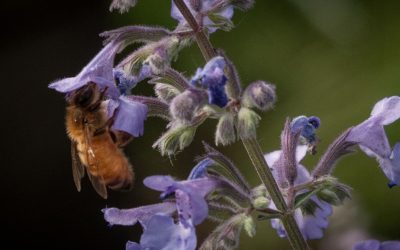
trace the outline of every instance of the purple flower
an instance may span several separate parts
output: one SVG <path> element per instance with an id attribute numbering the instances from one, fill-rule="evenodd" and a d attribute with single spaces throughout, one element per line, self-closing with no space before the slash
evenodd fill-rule
<path id="1" fill-rule="evenodd" d="M 141 103 L 129 99 L 120 94 L 120 90 L 116 87 L 114 77 L 118 79 L 119 83 L 128 86 L 133 87 L 136 83 L 149 75 L 147 71 L 143 70 L 142 74 L 134 79 L 129 79 L 123 76 L 121 71 L 117 70 L 114 74 L 113 68 L 114 58 L 120 47 L 120 43 L 110 42 L 88 63 L 77 76 L 63 79 L 50 84 L 49 87 L 59 92 L 67 94 L 80 88 L 90 83 L 94 83 L 98 86 L 100 90 L 107 88 L 107 97 L 112 99 L 106 101 L 107 105 L 106 106 L 107 116 L 109 119 L 113 119 L 112 129 L 126 132 L 132 136 L 137 137 L 143 134 L 144 128 L 144 121 L 147 116 L 147 106 Z"/>
<path id="2" fill-rule="evenodd" d="M 376 240 L 369 240 L 365 241 L 356 243 L 353 247 L 353 250 L 399 250 L 400 248 L 400 241 L 390 241 L 380 242 Z"/>
<path id="3" fill-rule="evenodd" d="M 152 71 L 148 65 L 143 65 L 140 70 L 138 74 L 139 75 L 128 75 L 121 69 L 114 69 L 113 71 L 114 77 L 116 80 L 118 89 L 121 94 L 125 95 L 129 94 L 130 90 L 136 86 L 139 82 L 144 80 L 144 79 L 148 78 L 152 75 Z"/>
<path id="4" fill-rule="evenodd" d="M 107 95 L 116 99 L 119 95 L 118 89 L 115 88 L 115 85 L 113 71 L 114 58 L 120 47 L 120 43 L 110 42 L 87 64 L 77 76 L 73 77 L 65 78 L 54 82 L 49 85 L 49 88 L 54 89 L 59 92 L 64 93 L 68 93 L 72 91 L 76 90 L 82 87 L 87 84 L 92 82 L 98 85 L 101 90 L 107 87 Z"/>
<path id="5" fill-rule="evenodd" d="M 400 184 L 400 143 L 396 143 L 392 151 L 383 126 L 393 123 L 393 122 L 400 118 L 400 97 L 396 96 L 385 98 L 376 103 L 371 113 L 371 115 L 367 120 L 356 126 L 351 130 L 346 140 L 358 143 L 362 151 L 364 151 L 368 156 L 376 158 L 379 163 L 382 170 L 388 179 L 390 180 L 389 187 Z"/>
<path id="6" fill-rule="evenodd" d="M 194 179 L 200 178 L 206 176 L 207 172 L 207 168 L 212 165 L 215 164 L 214 160 L 213 160 L 209 158 L 204 158 L 206 159 L 201 160 L 192 170 L 188 178 L 189 180 Z"/>
<path id="7" fill-rule="evenodd" d="M 169 216 L 156 214 L 149 221 L 146 228 L 143 233 L 140 240 L 140 244 L 133 242 L 128 241 L 126 245 L 126 250 L 144 250 L 148 249 L 177 250 L 193 250 L 196 248 L 197 240 L 195 232 L 195 229 L 189 221 L 186 226 L 179 222 L 175 225 L 173 218 Z"/>
<path id="8" fill-rule="evenodd" d="M 151 176 L 144 179 L 144 184 L 150 188 L 162 192 L 160 197 L 166 201 L 162 203 L 130 209 L 107 208 L 102 210 L 104 214 L 104 218 L 112 225 L 133 225 L 140 222 L 145 232 L 141 237 L 140 244 L 132 242 L 127 242 L 127 249 L 195 249 L 196 243 L 195 225 L 200 224 L 208 215 L 208 206 L 205 200 L 205 196 L 220 185 L 218 180 L 206 177 L 200 178 L 194 180 L 178 181 L 169 176 Z M 178 215 L 178 222 L 175 223 L 172 216 L 176 211 Z M 175 197 L 174 201 L 171 200 L 170 197 Z"/>
<path id="9" fill-rule="evenodd" d="M 209 33 L 214 33 L 217 29 L 216 24 L 210 19 L 208 15 L 211 14 L 217 15 L 228 20 L 232 18 L 234 12 L 232 5 L 225 5 L 227 4 L 221 5 L 221 0 L 202 0 L 198 1 L 184 0 L 184 1 L 188 7 L 192 14 L 202 26 L 208 28 Z M 172 1 L 171 16 L 178 21 L 181 25 L 185 25 L 186 21 L 185 19 L 175 4 L 173 0 Z"/>
<path id="10" fill-rule="evenodd" d="M 308 143 L 312 145 L 316 143 L 317 139 L 316 134 L 316 129 L 318 129 L 320 125 L 320 120 L 318 117 L 314 116 L 308 117 L 304 116 L 301 116 L 294 118 L 292 122 L 291 121 L 292 132 L 296 132 L 301 129 L 302 130 L 301 135 L 302 137 L 306 139 Z"/>
<path id="11" fill-rule="evenodd" d="M 310 198 L 318 205 L 313 215 L 307 215 L 302 213 L 300 208 L 295 210 L 294 215 L 295 219 L 298 224 L 303 235 L 307 239 L 317 239 L 322 238 L 323 234 L 323 230 L 328 227 L 328 218 L 332 213 L 332 207 L 327 202 L 320 200 L 314 195 Z M 312 179 L 307 169 L 301 164 L 297 164 L 297 176 L 294 182 L 294 185 L 297 185 L 311 181 Z M 268 164 L 272 169 L 275 179 L 276 177 L 276 164 L 281 156 L 281 150 L 266 154 L 265 158 Z M 279 219 L 272 219 L 271 221 L 272 227 L 276 229 L 280 237 L 287 237 L 286 232 Z M 307 150 L 307 146 L 298 146 L 296 152 L 296 161 L 299 162 L 303 159 L 306 154 Z M 275 208 L 275 204 L 271 203 L 271 208 Z"/>
<path id="12" fill-rule="evenodd" d="M 139 102 L 133 100 L 121 94 L 118 99 L 109 99 L 107 107 L 107 116 L 111 119 L 113 119 L 113 123 L 111 127 L 112 130 L 117 130 L 126 132 L 132 136 L 137 137 L 143 135 L 144 129 L 144 122 L 147 117 L 147 113 L 148 109 L 146 105 Z"/>
<path id="13" fill-rule="evenodd" d="M 198 68 L 196 73 L 192 80 L 190 81 L 194 84 L 199 81 L 203 87 L 208 88 L 209 104 L 214 104 L 220 107 L 225 107 L 228 102 L 228 98 L 225 89 L 225 85 L 227 81 L 227 77 L 224 74 L 225 61 L 223 57 L 218 56 L 208 61 L 204 68 Z"/>

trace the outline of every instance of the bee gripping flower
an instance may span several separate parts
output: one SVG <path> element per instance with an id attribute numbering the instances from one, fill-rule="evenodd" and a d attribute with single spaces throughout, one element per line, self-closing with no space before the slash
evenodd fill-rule
<path id="1" fill-rule="evenodd" d="M 375 157 L 378 161 L 383 172 L 389 180 L 389 187 L 396 185 L 400 185 L 400 143 L 396 143 L 392 150 L 384 129 L 384 126 L 392 123 L 400 118 L 400 97 L 396 96 L 392 96 L 383 99 L 376 103 L 371 113 L 371 116 L 365 121 L 351 129 L 346 141 L 357 142 L 363 152 L 371 157 Z"/>

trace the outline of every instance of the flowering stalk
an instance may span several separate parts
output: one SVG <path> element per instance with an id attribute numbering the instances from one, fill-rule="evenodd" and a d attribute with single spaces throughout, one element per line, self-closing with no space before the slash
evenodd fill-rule
<path id="1" fill-rule="evenodd" d="M 183 0 L 173 0 L 177 7 L 179 9 L 183 16 L 185 18 L 195 34 L 196 41 L 200 49 L 202 54 L 206 60 L 207 61 L 208 61 L 214 57 L 218 55 L 217 54 L 214 50 L 214 49 L 207 36 L 199 25 L 187 6 Z"/>
<path id="2" fill-rule="evenodd" d="M 276 207 L 283 213 L 282 221 L 288 236 L 288 238 L 293 249 L 297 249 L 301 250 L 305 249 L 309 249 L 307 243 L 303 237 L 290 209 L 289 210 L 277 184 L 265 160 L 260 146 L 256 138 L 241 138 L 243 144 L 248 154 L 259 177 L 267 189 Z M 173 0 L 175 4 L 195 33 L 196 41 L 206 61 L 207 61 L 219 55 L 214 49 L 208 38 L 196 20 L 183 0 Z"/>

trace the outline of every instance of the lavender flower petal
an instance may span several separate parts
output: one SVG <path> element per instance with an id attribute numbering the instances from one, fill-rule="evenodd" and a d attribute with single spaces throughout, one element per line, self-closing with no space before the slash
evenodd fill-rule
<path id="1" fill-rule="evenodd" d="M 160 176 L 151 176 L 144 179 L 143 182 L 145 186 L 154 190 L 159 191 L 165 191 L 168 187 L 173 185 L 176 181 L 170 176 L 164 176 L 158 175 Z"/>
<path id="2" fill-rule="evenodd" d="M 191 81 L 193 85 L 199 80 L 202 86 L 208 88 L 209 103 L 214 104 L 220 107 L 225 107 L 228 102 L 228 98 L 225 89 L 225 85 L 227 81 L 227 77 L 224 74 L 224 69 L 226 64 L 224 57 L 218 56 L 207 62 L 207 63 L 203 69 L 199 68 L 194 76 Z"/>
<path id="3" fill-rule="evenodd" d="M 118 43 L 112 42 L 105 46 L 82 70 L 76 77 L 65 78 L 50 84 L 48 87 L 62 93 L 67 93 L 76 90 L 89 83 L 92 82 L 96 83 L 101 90 L 108 86 L 107 93 L 108 95 L 115 98 L 119 96 L 119 93 L 115 86 L 114 82 L 113 71 L 113 64 L 115 55 L 120 47 Z"/>
<path id="4" fill-rule="evenodd" d="M 194 250 L 196 246 L 197 242 L 195 230 L 193 226 L 186 227 L 179 223 L 175 224 L 173 220 L 170 216 L 160 215 L 154 215 L 148 223 L 147 228 L 144 232 L 141 238 L 140 243 L 142 249 L 151 249 L 174 250 Z"/>
<path id="5" fill-rule="evenodd" d="M 400 118 L 400 97 L 394 95 L 393 97 L 385 98 L 379 101 L 374 107 L 369 118 L 367 120 L 356 126 L 350 131 L 347 140 L 358 143 L 361 149 L 370 157 L 375 157 L 378 161 L 382 170 L 390 181 L 389 186 L 400 184 L 400 162 L 399 157 L 400 147 L 396 144 L 393 150 L 391 148 L 383 126 L 392 123 Z"/>
<path id="6" fill-rule="evenodd" d="M 119 106 L 114 117 L 114 122 L 112 126 L 112 130 L 118 130 L 126 132 L 135 137 L 138 137 L 142 135 L 144 131 L 144 122 L 147 117 L 147 106 L 139 102 L 134 101 L 124 96 L 120 96 L 118 100 L 119 100 Z"/>
<path id="7" fill-rule="evenodd" d="M 126 250 L 142 250 L 142 248 L 138 243 L 129 241 L 126 244 Z"/>
<path id="8" fill-rule="evenodd" d="M 146 225 L 148 220 L 155 214 L 161 213 L 164 214 L 172 214 L 176 209 L 176 205 L 172 202 L 163 202 L 165 203 L 160 203 L 152 205 L 145 206 L 129 209 L 107 208 L 103 209 L 104 217 L 106 221 L 113 225 L 122 225 L 126 226 L 131 225 L 135 225 L 139 221 L 142 225 Z"/>
<path id="9" fill-rule="evenodd" d="M 353 247 L 353 250 L 396 250 L 400 249 L 400 241 L 390 241 L 380 242 L 376 240 L 367 240 L 365 241 L 356 243 Z"/>
<path id="10" fill-rule="evenodd" d="M 205 176 L 207 172 L 207 168 L 212 165 L 214 164 L 214 162 L 213 160 L 209 158 L 204 158 L 206 159 L 201 160 L 191 171 L 188 178 L 189 180 L 194 179 L 200 178 Z"/>
<path id="11" fill-rule="evenodd" d="M 320 121 L 318 117 L 313 116 L 309 117 L 304 116 L 301 116 L 294 118 L 291 123 L 292 131 L 295 132 L 301 130 L 301 136 L 305 138 L 309 144 L 315 144 L 317 141 L 316 133 L 316 129 L 320 126 Z"/>

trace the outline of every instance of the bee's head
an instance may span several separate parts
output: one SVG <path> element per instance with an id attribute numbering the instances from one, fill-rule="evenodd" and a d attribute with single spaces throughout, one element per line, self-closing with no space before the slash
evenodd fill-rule
<path id="1" fill-rule="evenodd" d="M 81 108 L 88 108 L 93 107 L 98 105 L 101 100 L 101 93 L 95 83 L 90 83 L 73 92 L 68 99 L 70 104 Z"/>

